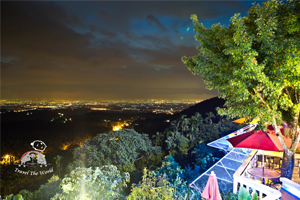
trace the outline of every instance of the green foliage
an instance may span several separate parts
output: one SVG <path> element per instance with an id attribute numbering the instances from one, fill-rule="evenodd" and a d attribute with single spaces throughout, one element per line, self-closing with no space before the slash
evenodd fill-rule
<path id="1" fill-rule="evenodd" d="M 171 173 L 169 172 L 175 170 L 179 167 L 180 167 L 179 165 L 172 156 L 168 155 L 170 156 L 166 156 L 164 160 L 162 161 L 162 165 L 159 170 L 161 174 L 162 173 L 167 173 L 165 172 Z"/>
<path id="2" fill-rule="evenodd" d="M 243 187 L 242 186 L 239 190 L 238 195 L 238 200 L 251 200 L 251 196 L 248 191 L 249 190 L 247 190 Z"/>
<path id="3" fill-rule="evenodd" d="M 15 196 L 11 194 L 6 198 L 10 198 L 12 197 L 17 199 L 18 198 L 22 199 L 21 198 L 21 197 L 26 200 L 48 200 L 56 194 L 56 193 L 61 192 L 59 186 L 61 182 L 61 181 L 57 175 L 53 175 L 48 181 L 48 183 L 41 185 L 38 190 L 36 190 L 32 192 L 29 191 L 24 189 L 19 192 L 19 194 L 15 195 Z"/>
<path id="4" fill-rule="evenodd" d="M 163 152 L 152 156 L 148 158 L 146 157 L 136 161 L 135 164 L 136 169 L 145 169 L 143 168 L 155 169 L 159 166 L 166 155 L 166 154 L 167 153 Z"/>
<path id="5" fill-rule="evenodd" d="M 221 189 L 220 192 L 222 200 L 238 200 L 238 194 L 234 194 L 233 192 L 229 191 L 228 191 L 226 195 L 224 195 Z"/>
<path id="6" fill-rule="evenodd" d="M 181 169 L 179 165 L 171 155 L 168 156 L 167 155 L 163 161 L 162 160 L 162 165 L 157 171 L 158 173 L 162 175 L 162 174 L 166 174 L 169 182 L 173 183 L 177 176 L 180 176 L 178 177 L 182 178 L 182 174 L 183 170 Z"/>
<path id="7" fill-rule="evenodd" d="M 18 173 L 16 173 L 16 165 L 1 165 L 1 192 L 1 196 L 3 197 L 9 194 L 18 194 L 22 189 L 26 189 L 31 191 L 39 188 L 41 183 L 45 182 L 52 176 L 51 173 L 41 176 L 36 176 L 26 175 Z M 23 198 L 25 198 L 24 195 Z"/>
<path id="8" fill-rule="evenodd" d="M 188 182 L 189 183 L 195 180 L 195 178 L 200 176 L 202 171 L 201 167 L 196 165 L 193 166 L 195 167 L 192 167 L 188 164 L 185 168 L 183 172 L 183 176 L 184 180 Z"/>
<path id="9" fill-rule="evenodd" d="M 64 157 L 62 156 L 58 155 L 55 157 L 54 158 L 56 161 L 55 160 L 56 164 L 56 168 L 58 171 L 59 177 L 61 177 L 62 166 L 62 162 L 61 162 Z"/>
<path id="10" fill-rule="evenodd" d="M 195 152 L 194 147 L 200 143 L 207 142 L 218 139 L 222 133 L 227 133 L 236 130 L 240 128 L 240 124 L 232 123 L 232 120 L 225 117 L 221 117 L 220 115 L 214 116 L 214 113 L 207 113 L 205 120 L 199 113 L 195 113 L 195 115 L 188 118 L 184 115 L 179 118 L 179 119 L 171 121 L 170 125 L 165 131 L 163 135 L 166 137 L 166 142 L 169 155 L 174 156 L 181 166 L 187 166 L 189 163 L 194 169 L 194 167 L 198 169 L 199 167 L 194 166 L 196 162 L 195 161 Z M 202 164 L 207 163 L 207 166 L 214 161 L 214 157 L 205 155 Z M 210 152 L 214 152 L 215 157 L 223 153 L 215 151 L 211 148 L 209 149 L 205 149 L 205 151 Z M 192 174 L 198 174 L 199 170 L 190 174 L 186 174 L 187 179 L 190 180 Z M 205 168 L 205 165 L 201 165 L 203 169 Z"/>
<path id="11" fill-rule="evenodd" d="M 203 142 L 199 144 L 194 148 L 193 154 L 194 153 L 195 155 L 196 165 L 200 167 L 202 170 L 206 170 L 207 169 L 212 165 L 219 159 L 215 157 L 214 157 L 211 152 L 217 151 L 216 150 L 208 146 L 204 143 Z"/>
<path id="12" fill-rule="evenodd" d="M 249 120 L 260 118 L 261 124 L 271 124 L 275 126 L 282 123 L 283 120 L 288 122 L 292 130 L 292 139 L 295 144 L 299 144 L 300 134 L 296 138 L 296 133 L 299 129 L 300 95 L 300 13 L 300 6 L 298 0 L 292 1 L 285 3 L 275 0 L 263 2 L 263 7 L 258 4 L 254 4 L 248 12 L 248 16 L 242 17 L 236 13 L 232 18 L 228 28 L 219 24 L 213 25 L 210 29 L 206 29 L 202 24 L 198 22 L 196 14 L 191 16 L 196 34 L 195 39 L 200 43 L 198 47 L 199 54 L 189 58 L 183 56 L 182 60 L 193 74 L 199 74 L 206 84 L 208 89 L 217 89 L 220 97 L 226 99 L 225 105 L 227 108 L 217 110 L 220 114 L 229 116 L 230 118 L 243 117 L 249 117 Z M 294 152 L 296 148 L 295 146 L 290 150 Z M 281 137 L 280 131 L 276 130 Z"/>
<path id="13" fill-rule="evenodd" d="M 164 140 L 164 134 L 159 132 L 157 132 L 156 135 L 151 136 L 154 138 L 155 138 L 155 145 L 163 146 L 162 145 L 162 144 Z"/>
<path id="14" fill-rule="evenodd" d="M 224 118 L 222 118 L 219 123 L 219 131 L 222 133 L 226 133 L 230 131 L 237 130 L 241 128 L 243 128 L 241 127 L 245 125 L 242 124 L 234 123 L 233 124 L 232 119 Z"/>
<path id="15" fill-rule="evenodd" d="M 204 157 L 198 157 L 197 160 L 197 166 L 200 166 L 201 169 L 205 171 L 207 169 L 215 163 L 218 159 L 219 158 L 212 157 L 214 156 L 210 153 L 209 153 Z"/>
<path id="16" fill-rule="evenodd" d="M 242 186 L 239 190 L 238 195 L 238 200 L 252 200 L 250 199 L 254 200 L 258 200 L 258 196 L 257 193 L 252 193 L 252 197 L 251 199 L 251 195 L 250 195 L 248 190 L 243 187 Z"/>
<path id="17" fill-rule="evenodd" d="M 254 193 L 252 197 L 252 200 L 258 200 L 258 196 L 257 193 Z"/>
<path id="18" fill-rule="evenodd" d="M 120 174 L 116 167 L 112 165 L 106 165 L 101 168 L 97 167 L 95 169 L 89 168 L 77 168 L 69 173 L 62 181 L 60 185 L 63 192 L 57 194 L 51 199 L 55 200 L 84 199 L 88 200 L 97 199 L 123 199 L 124 197 L 122 194 L 123 188 L 127 186 L 126 183 L 128 183 L 130 178 L 127 172 Z"/>
<path id="19" fill-rule="evenodd" d="M 157 146 L 153 148 L 152 143 L 147 134 L 141 134 L 131 129 L 122 129 L 122 130 L 101 134 L 94 138 L 89 140 L 79 147 L 73 152 L 75 161 L 68 167 L 70 171 L 71 170 L 77 167 L 94 167 L 106 165 L 113 165 L 117 166 L 120 171 L 125 171 L 129 172 L 133 171 L 136 167 L 135 162 L 140 159 L 145 158 L 147 159 L 153 155 L 161 152 L 161 148 Z"/>
<path id="20" fill-rule="evenodd" d="M 22 194 L 22 197 L 26 200 L 34 200 L 35 194 L 34 193 L 24 189 L 25 190 L 21 190 L 19 193 L 21 196 Z"/>
<path id="21" fill-rule="evenodd" d="M 41 185 L 39 189 L 33 192 L 33 200 L 48 200 L 54 196 L 57 193 L 61 192 L 60 185 L 62 180 L 58 178 L 60 177 L 56 175 L 53 175 L 48 181 L 48 183 Z"/>
<path id="22" fill-rule="evenodd" d="M 19 194 L 15 195 L 11 194 L 6 196 L 5 196 L 3 200 L 24 200 L 24 197 L 23 199 L 22 195 Z M 1 200 L 1 196 L 0 195 L 0 200 Z"/>
<path id="23" fill-rule="evenodd" d="M 171 133 L 171 136 L 168 137 L 166 141 L 167 145 L 167 149 L 169 149 L 171 155 L 175 155 L 178 151 L 181 154 L 187 154 L 187 153 L 189 149 L 189 139 L 188 139 L 184 136 L 180 134 L 182 133 L 177 132 L 175 133 Z"/>
<path id="24" fill-rule="evenodd" d="M 165 132 L 165 134 L 159 134 L 160 138 L 164 135 L 166 136 L 167 149 L 169 149 L 169 154 L 173 156 L 176 154 L 181 154 L 185 155 L 189 153 L 187 152 L 198 144 L 204 141 L 210 141 L 218 139 L 220 134 L 229 131 L 236 130 L 241 126 L 238 124 L 232 123 L 231 120 L 220 116 L 218 116 L 217 120 L 212 112 L 206 114 L 207 117 L 205 119 L 198 113 L 197 113 L 189 119 L 184 115 L 179 118 L 181 119 L 174 120 L 171 122 L 169 128 Z M 219 122 L 214 123 L 214 120 Z"/>
<path id="25" fill-rule="evenodd" d="M 138 185 L 132 188 L 132 192 L 131 193 L 128 197 L 127 199 L 130 200 L 141 200 L 139 199 L 148 200 L 157 200 L 155 199 L 162 200 L 169 200 L 173 199 L 173 188 L 169 186 L 169 182 L 167 180 L 165 175 L 161 177 L 157 177 L 156 173 L 151 171 L 147 172 L 146 168 L 144 171 L 143 179 L 142 177 L 142 182 Z"/>
<path id="26" fill-rule="evenodd" d="M 147 171 L 145 168 L 143 179 L 139 184 L 133 186 L 132 192 L 127 199 L 191 199 L 201 199 L 200 193 L 197 191 L 189 187 L 183 177 L 184 170 L 181 169 L 172 156 L 167 156 L 162 163 L 162 167 L 154 171 Z"/>

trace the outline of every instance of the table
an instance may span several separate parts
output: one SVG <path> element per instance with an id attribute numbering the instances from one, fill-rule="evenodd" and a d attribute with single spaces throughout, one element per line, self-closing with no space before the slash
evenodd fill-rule
<path id="1" fill-rule="evenodd" d="M 280 173 L 279 172 L 268 168 L 264 168 L 264 172 L 263 173 L 263 168 L 259 167 L 257 168 L 249 168 L 247 172 L 251 175 L 257 177 L 261 178 L 263 179 L 263 184 L 265 184 L 265 181 L 264 181 L 266 178 L 269 179 L 276 179 L 280 177 Z"/>

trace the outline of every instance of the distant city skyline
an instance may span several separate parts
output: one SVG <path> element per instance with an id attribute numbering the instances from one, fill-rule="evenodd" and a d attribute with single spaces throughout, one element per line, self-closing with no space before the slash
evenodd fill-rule
<path id="1" fill-rule="evenodd" d="M 216 90 L 211 91 L 206 89 L 201 77 L 192 75 L 181 61 L 181 57 L 197 55 L 196 46 L 200 45 L 195 41 L 192 21 L 190 19 L 191 14 L 196 14 L 201 22 L 208 28 L 217 23 L 227 26 L 230 18 L 236 13 L 241 13 L 244 17 L 254 1 L 147 1 L 24 1 L 2 1 L 1 6 L 1 99 L 43 99 L 94 100 L 98 99 L 107 100 L 134 100 L 139 99 L 184 100 L 204 100 L 218 95 Z"/>
<path id="2" fill-rule="evenodd" d="M 79 103 L 90 103 L 94 102 L 98 103 L 111 102 L 116 102 L 137 103 L 142 102 L 140 103 L 147 102 L 163 102 L 161 103 L 170 102 L 200 102 L 204 100 L 192 99 L 146 99 L 117 99 L 119 100 L 113 99 L 72 99 L 74 100 L 66 99 L 1 99 L 1 104 L 11 103 L 16 102 L 16 103 L 27 102 L 31 102 L 40 103 L 44 102 L 51 103 L 49 102 L 60 103 L 66 103 L 70 102 L 74 103 L 78 102 Z"/>

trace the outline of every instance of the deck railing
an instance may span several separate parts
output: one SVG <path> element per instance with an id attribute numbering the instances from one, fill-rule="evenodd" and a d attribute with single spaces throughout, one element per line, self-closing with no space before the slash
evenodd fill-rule
<path id="1" fill-rule="evenodd" d="M 233 192 L 237 193 L 239 188 L 241 187 L 245 187 L 249 192 L 249 193 L 253 192 L 257 192 L 260 200 L 276 200 L 281 198 L 281 192 L 268 186 L 261 184 L 261 183 L 251 179 L 247 171 L 251 166 L 254 161 L 256 155 L 258 151 L 257 150 L 253 150 L 252 152 L 243 163 L 235 173 L 233 176 L 234 177 Z"/>

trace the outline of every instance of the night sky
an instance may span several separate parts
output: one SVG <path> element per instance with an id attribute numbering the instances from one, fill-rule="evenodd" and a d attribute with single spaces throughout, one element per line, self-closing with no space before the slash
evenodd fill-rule
<path id="1" fill-rule="evenodd" d="M 200 76 L 192 75 L 181 61 L 181 56 L 192 56 L 197 54 L 196 46 L 198 45 L 194 38 L 195 33 L 190 18 L 190 14 L 196 14 L 198 18 L 207 28 L 216 23 L 227 26 L 230 18 L 235 12 L 246 16 L 246 12 L 252 5 L 253 1 L 191 1 L 187 2 L 175 1 L 160 2 L 156 1 L 113 1 L 109 2 L 101 1 L 52 1 L 25 2 L 1 2 L 1 99 L 62 99 L 77 100 L 81 99 L 92 100 L 149 99 L 164 99 L 174 100 L 187 99 L 200 100 L 217 96 L 217 91 L 207 91 Z"/>

